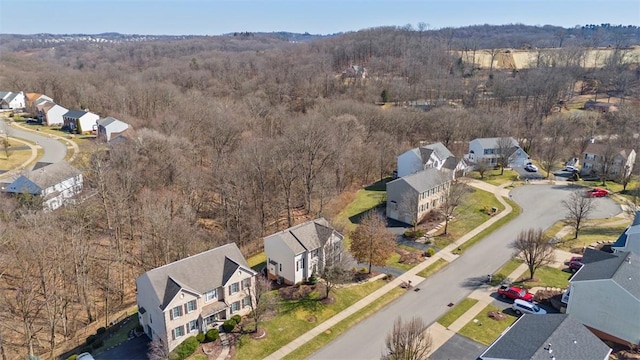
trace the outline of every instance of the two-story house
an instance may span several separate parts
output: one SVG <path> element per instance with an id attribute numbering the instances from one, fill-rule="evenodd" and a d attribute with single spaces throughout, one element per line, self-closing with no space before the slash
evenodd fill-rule
<path id="1" fill-rule="evenodd" d="M 268 277 L 281 283 L 296 284 L 305 281 L 313 274 L 319 274 L 323 271 L 325 264 L 331 261 L 337 262 L 342 255 L 343 243 L 343 235 L 334 229 L 326 219 L 318 218 L 281 231 L 264 238 L 264 247 L 267 258 L 267 271 Z"/>
<path id="2" fill-rule="evenodd" d="M 102 118 L 97 121 L 97 138 L 107 142 L 111 141 L 111 139 L 116 137 L 122 134 L 130 128 L 129 124 L 117 119 L 110 117 L 105 117 L 107 118 Z"/>
<path id="3" fill-rule="evenodd" d="M 581 169 L 581 176 L 597 176 L 604 177 L 608 179 L 631 175 L 636 158 L 636 152 L 632 149 L 622 149 L 610 144 L 597 143 L 593 140 L 586 147 L 582 155 L 582 159 L 583 165 Z"/>
<path id="4" fill-rule="evenodd" d="M 71 199 L 82 191 L 83 185 L 83 177 L 80 171 L 66 162 L 62 161 L 29 171 L 19 177 L 6 187 L 6 192 L 16 194 L 27 194 L 40 197 L 44 209 L 50 210 L 54 210 L 71 201 Z"/>
<path id="5" fill-rule="evenodd" d="M 11 109 L 15 110 L 20 109 L 24 109 L 26 105 L 26 100 L 25 96 L 23 92 L 4 92 L 0 91 L 0 109 Z"/>
<path id="6" fill-rule="evenodd" d="M 97 125 L 96 123 L 100 117 L 96 114 L 92 113 L 88 111 L 78 110 L 70 110 L 63 115 L 64 127 L 66 127 L 70 132 L 74 133 L 83 134 L 92 132 L 97 131 Z"/>
<path id="7" fill-rule="evenodd" d="M 417 225 L 424 217 L 429 212 L 438 208 L 440 204 L 444 202 L 444 198 L 451 184 L 452 178 L 448 170 L 438 170 L 434 168 L 431 168 L 391 181 L 386 184 L 387 198 L 386 217 L 412 225 Z"/>
<path id="8" fill-rule="evenodd" d="M 249 266 L 235 243 L 230 243 L 171 263 L 148 271 L 136 279 L 139 322 L 150 339 L 160 339 L 170 352 L 189 336 L 193 336 L 210 328 L 217 328 L 227 319 L 236 314 L 247 315 L 254 303 L 251 295 L 255 282 L 256 273 Z"/>
<path id="9" fill-rule="evenodd" d="M 493 138 L 479 138 L 472 140 L 469 144 L 469 153 L 465 156 L 470 162 L 475 163 L 483 162 L 491 166 L 498 166 L 500 158 L 504 157 L 508 159 L 507 163 L 509 167 L 518 166 L 523 166 L 529 159 L 528 154 L 522 149 L 514 138 L 510 137 L 495 137 Z"/>
<path id="10" fill-rule="evenodd" d="M 636 211 L 634 219 L 632 223 L 618 238 L 611 248 L 616 252 L 620 251 L 623 252 L 629 251 L 635 253 L 636 255 L 640 255 L 640 211 Z"/>
<path id="11" fill-rule="evenodd" d="M 69 110 L 51 101 L 43 101 L 35 105 L 37 117 L 40 123 L 49 126 L 62 126 L 64 123 L 64 119 L 63 117 Z"/>
<path id="12" fill-rule="evenodd" d="M 464 162 L 456 158 L 452 152 L 440 142 L 430 144 L 411 149 L 403 153 L 397 157 L 397 177 L 403 177 L 430 168 L 434 168 L 438 170 L 445 168 L 452 171 L 452 174 L 465 170 L 465 166 Z"/>

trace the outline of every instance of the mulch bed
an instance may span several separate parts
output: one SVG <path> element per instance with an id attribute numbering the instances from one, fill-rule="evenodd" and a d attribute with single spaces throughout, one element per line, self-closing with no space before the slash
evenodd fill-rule
<path id="1" fill-rule="evenodd" d="M 210 358 L 216 358 L 221 354 L 222 350 L 222 344 L 220 340 L 219 339 L 217 340 L 212 342 L 206 343 L 201 344 L 201 348 L 204 354 L 205 354 Z"/>
<path id="2" fill-rule="evenodd" d="M 284 287 L 279 289 L 278 292 L 281 298 L 285 300 L 298 300 L 306 297 L 313 292 L 317 292 L 319 294 L 323 294 L 326 290 L 324 284 L 318 283 L 314 285 L 297 285 Z"/>
<path id="3" fill-rule="evenodd" d="M 499 321 L 504 320 L 508 317 L 505 314 L 499 311 L 491 311 L 487 313 L 489 318 Z"/>

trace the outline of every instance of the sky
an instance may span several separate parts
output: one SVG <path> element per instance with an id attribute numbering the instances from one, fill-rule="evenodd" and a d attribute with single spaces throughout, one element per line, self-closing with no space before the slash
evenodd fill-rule
<path id="1" fill-rule="evenodd" d="M 41 33 L 64 34 L 115 32 L 126 34 L 165 35 L 217 35 L 235 32 L 269 32 L 284 31 L 300 33 L 325 34 L 354 31 L 381 26 L 403 26 L 410 24 L 416 29 L 419 23 L 426 23 L 429 29 L 484 24 L 500 25 L 504 24 L 549 25 L 572 27 L 579 25 L 604 23 L 640 26 L 640 0 L 341 0 L 141 0 L 0 0 L 0 34 L 32 34 Z"/>

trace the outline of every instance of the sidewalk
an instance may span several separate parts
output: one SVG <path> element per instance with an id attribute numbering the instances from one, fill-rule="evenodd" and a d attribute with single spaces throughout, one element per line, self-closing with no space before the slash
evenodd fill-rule
<path id="1" fill-rule="evenodd" d="M 499 201 L 504 205 L 506 209 L 463 236 L 455 242 L 449 245 L 428 259 L 409 270 L 374 292 L 368 295 L 356 303 L 292 341 L 265 358 L 270 360 L 281 359 L 305 344 L 310 340 L 334 326 L 344 319 L 370 304 L 391 290 L 399 286 L 404 282 L 410 281 L 415 284 L 420 282 L 424 279 L 417 274 L 439 259 L 444 259 L 450 262 L 456 259 L 459 255 L 454 255 L 452 251 L 502 218 L 508 215 L 512 210 L 511 206 L 503 199 L 504 194 L 508 195 L 508 191 L 503 186 L 499 187 L 486 183 L 474 181 L 469 181 L 469 185 L 494 193 Z M 438 347 L 444 343 L 443 341 Z"/>

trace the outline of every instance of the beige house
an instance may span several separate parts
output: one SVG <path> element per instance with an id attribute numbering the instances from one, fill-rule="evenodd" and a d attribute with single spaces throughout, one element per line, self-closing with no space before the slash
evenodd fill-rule
<path id="1" fill-rule="evenodd" d="M 253 302 L 250 289 L 254 287 L 256 273 L 249 266 L 235 243 L 231 243 L 201 253 L 151 270 L 136 279 L 139 322 L 149 338 L 161 340 L 170 351 L 190 336 L 194 336 L 211 328 L 217 328 L 227 319 L 236 314 L 243 316 L 250 313 Z"/>
<path id="2" fill-rule="evenodd" d="M 444 201 L 445 195 L 450 186 L 452 177 L 446 169 L 438 170 L 435 168 L 431 168 L 391 181 L 386 184 L 387 196 L 386 217 L 411 225 L 419 223 L 425 216 L 429 212 L 439 207 Z"/>
<path id="3" fill-rule="evenodd" d="M 600 143 L 589 143 L 582 155 L 582 159 L 583 165 L 581 169 L 581 176 L 596 175 L 598 176 L 605 175 L 607 179 L 620 177 L 623 174 L 627 175 L 632 172 L 636 157 L 636 152 L 632 149 L 621 149 L 614 146 Z"/>

